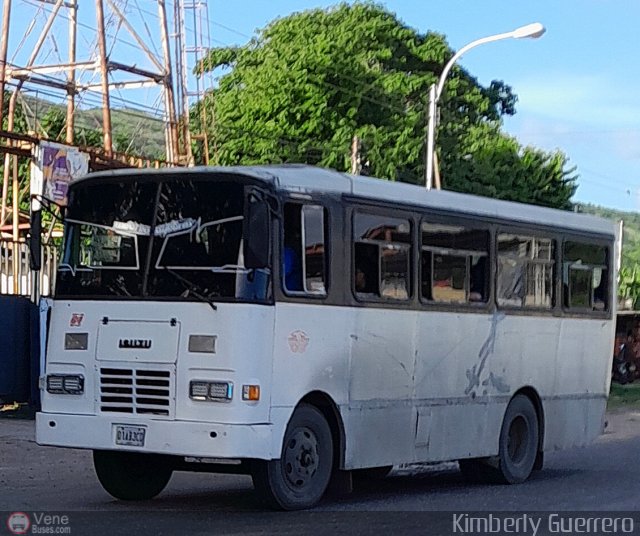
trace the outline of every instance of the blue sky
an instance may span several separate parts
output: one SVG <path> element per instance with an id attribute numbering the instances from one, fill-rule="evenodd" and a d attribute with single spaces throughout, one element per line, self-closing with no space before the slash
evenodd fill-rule
<path id="1" fill-rule="evenodd" d="M 579 187 L 574 199 L 627 210 L 640 210 L 640 106 L 637 89 L 640 85 L 640 32 L 636 29 L 640 18 L 640 0 L 388 0 L 382 4 L 420 32 L 431 30 L 444 34 L 452 47 L 457 49 L 477 38 L 507 31 L 531 22 L 540 21 L 547 29 L 546 35 L 536 40 L 508 40 L 487 44 L 472 50 L 460 60 L 461 64 L 484 85 L 498 78 L 511 85 L 519 98 L 516 116 L 505 119 L 505 129 L 523 143 L 549 150 L 558 148 L 565 152 L 579 175 Z M 337 3 L 321 0 L 209 0 L 212 45 L 243 44 L 254 32 L 275 18 L 314 7 L 326 7 Z M 14 14 L 10 50 L 15 49 L 38 5 L 31 0 L 14 0 Z M 88 26 L 80 30 L 78 60 L 87 59 L 93 50 L 89 26 L 95 25 L 92 0 L 80 0 L 80 21 Z M 154 34 L 155 48 L 159 49 L 153 20 L 156 9 L 154 0 L 135 0 L 146 13 L 136 20 L 132 13 L 130 21 L 143 36 Z M 116 60 L 134 61 L 144 68 L 145 58 L 132 55 L 133 47 L 118 43 Z M 37 33 L 33 31 L 17 58 L 24 62 Z M 62 27 L 56 32 L 57 46 L 64 57 L 66 30 Z M 57 62 L 55 50 L 50 46 L 45 50 L 48 64 Z M 147 106 L 157 106 L 157 95 L 148 92 Z M 94 95 L 85 99 L 86 106 L 99 103 L 99 96 Z M 137 100 L 145 96 L 139 92 L 122 97 Z M 45 18 L 43 13 L 35 18 L 42 27 Z M 120 27 L 119 37 L 131 40 Z"/>

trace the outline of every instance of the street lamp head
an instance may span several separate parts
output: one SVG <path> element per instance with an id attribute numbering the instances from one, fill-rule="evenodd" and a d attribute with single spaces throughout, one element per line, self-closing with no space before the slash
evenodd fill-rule
<path id="1" fill-rule="evenodd" d="M 444 87 L 446 78 L 456 60 L 469 50 L 475 47 L 483 44 L 500 40 L 513 38 L 517 39 L 528 38 L 538 38 L 545 33 L 545 28 L 541 23 L 537 22 L 523 26 L 512 31 L 493 35 L 474 40 L 457 51 L 449 60 L 442 71 L 437 86 L 435 84 L 431 86 L 429 96 L 429 119 L 427 136 L 427 140 L 425 184 L 427 189 L 431 189 L 432 183 L 434 153 L 435 127 L 436 106 Z"/>
<path id="2" fill-rule="evenodd" d="M 544 27 L 541 23 L 537 22 L 535 23 L 529 24 L 516 29 L 512 33 L 512 37 L 517 39 L 526 38 L 538 38 L 542 36 L 546 31 Z"/>

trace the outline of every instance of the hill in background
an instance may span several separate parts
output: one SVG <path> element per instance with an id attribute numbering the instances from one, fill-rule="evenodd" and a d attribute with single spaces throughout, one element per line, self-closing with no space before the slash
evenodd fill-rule
<path id="1" fill-rule="evenodd" d="M 580 203 L 576 205 L 577 211 L 598 216 L 609 219 L 616 222 L 623 220 L 624 224 L 623 231 L 622 266 L 627 269 L 632 270 L 637 267 L 640 272 L 640 213 L 632 212 L 626 212 L 590 204 L 584 204 Z"/>
<path id="2" fill-rule="evenodd" d="M 165 157 L 165 144 L 163 123 L 155 116 L 143 111 L 125 108 L 112 108 L 111 113 L 113 138 L 116 151 L 123 152 L 155 159 Z M 87 108 L 77 110 L 76 123 L 76 129 L 102 130 L 102 110 L 98 108 Z M 62 110 L 66 110 L 65 106 L 36 97 L 25 95 L 24 99 L 29 109 L 27 113 L 32 122 L 37 117 L 40 121 L 53 107 Z"/>

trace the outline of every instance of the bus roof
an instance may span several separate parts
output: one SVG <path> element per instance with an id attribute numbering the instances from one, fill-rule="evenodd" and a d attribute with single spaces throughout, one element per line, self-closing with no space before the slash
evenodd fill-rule
<path id="1" fill-rule="evenodd" d="M 109 177 L 129 176 L 133 174 L 156 175 L 175 174 L 208 173 L 244 175 L 273 184 L 274 188 L 302 193 L 332 193 L 355 196 L 368 199 L 449 211 L 484 217 L 592 232 L 612 236 L 616 236 L 616 224 L 604 218 L 544 207 L 443 190 L 427 190 L 422 186 L 377 179 L 369 177 L 355 176 L 329 169 L 300 164 L 284 164 L 280 165 L 147 169 L 124 169 L 93 173 L 80 180 L 88 180 Z"/>

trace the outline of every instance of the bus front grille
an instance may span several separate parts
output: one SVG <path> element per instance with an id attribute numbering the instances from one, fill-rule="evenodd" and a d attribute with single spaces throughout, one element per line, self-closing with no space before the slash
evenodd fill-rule
<path id="1" fill-rule="evenodd" d="M 126 368 L 100 368 L 100 406 L 101 412 L 107 412 L 125 414 L 142 415 L 170 416 L 171 409 L 172 376 L 170 370 L 153 370 Z"/>

